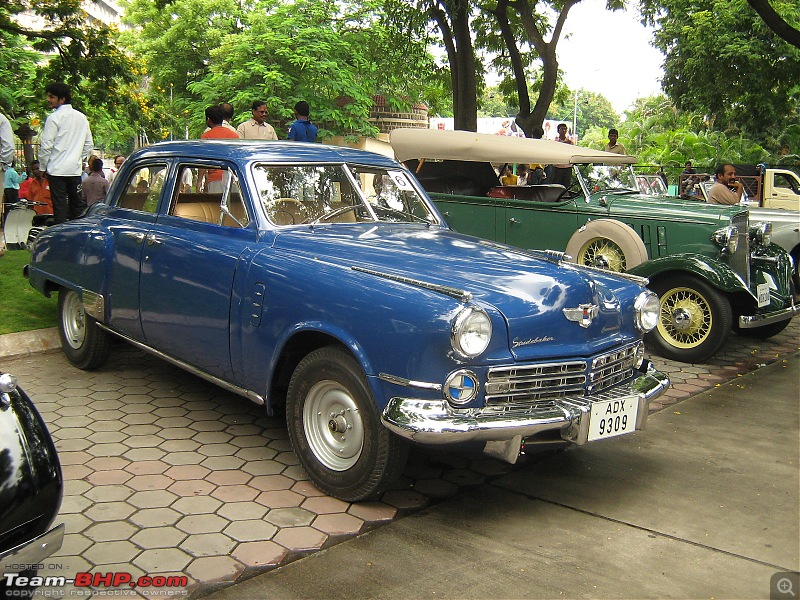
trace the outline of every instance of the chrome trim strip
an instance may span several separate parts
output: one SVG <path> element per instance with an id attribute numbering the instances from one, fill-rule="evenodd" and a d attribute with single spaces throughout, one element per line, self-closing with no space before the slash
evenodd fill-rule
<path id="1" fill-rule="evenodd" d="M 155 349 L 126 335 L 116 331 L 101 323 L 96 323 L 102 329 L 121 338 L 131 344 L 142 350 L 158 357 L 172 364 L 235 394 L 242 396 L 260 405 L 264 405 L 265 401 L 264 397 L 251 390 L 249 390 L 223 380 L 191 365 Z"/>
<path id="2" fill-rule="evenodd" d="M 65 525 L 62 523 L 39 536 L 35 538 L 8 550 L 0 554 L 0 564 L 7 565 L 13 564 L 20 565 L 35 565 L 40 563 L 46 558 L 59 550 L 62 546 L 65 533 Z"/>
<path id="3" fill-rule="evenodd" d="M 792 306 L 776 311 L 770 313 L 753 315 L 743 315 L 739 317 L 739 328 L 746 329 L 757 328 L 766 325 L 790 319 L 800 314 L 800 306 L 795 305 L 792 301 Z"/>
<path id="4" fill-rule="evenodd" d="M 641 429 L 646 423 L 649 403 L 663 394 L 669 387 L 670 381 L 667 375 L 652 368 L 628 384 L 618 386 L 596 396 L 574 396 L 554 399 L 546 404 L 501 412 L 478 410 L 455 410 L 444 400 L 426 400 L 396 397 L 391 399 L 381 414 L 381 420 L 386 427 L 401 437 L 425 444 L 446 444 L 470 441 L 504 441 L 518 436 L 527 437 L 549 430 L 562 430 L 562 439 L 577 444 L 584 444 L 588 436 L 588 420 L 583 417 L 589 413 L 594 402 L 625 398 L 632 398 L 638 402 L 639 410 L 636 428 Z"/>
<path id="5" fill-rule="evenodd" d="M 85 313 L 97 321 L 103 321 L 105 316 L 104 306 L 105 304 L 104 296 L 86 289 L 81 289 L 81 297 L 84 307 Z"/>
<path id="6" fill-rule="evenodd" d="M 427 282 L 403 276 L 383 272 L 352 265 L 352 270 L 377 276 L 441 293 L 454 298 L 465 303 L 471 301 L 473 296 L 471 292 L 452 287 Z"/>
<path id="7" fill-rule="evenodd" d="M 385 373 L 379 373 L 378 378 L 384 381 L 394 384 L 406 387 L 411 387 L 436 391 L 441 392 L 443 388 L 441 384 L 430 383 L 411 380 L 397 376 Z"/>

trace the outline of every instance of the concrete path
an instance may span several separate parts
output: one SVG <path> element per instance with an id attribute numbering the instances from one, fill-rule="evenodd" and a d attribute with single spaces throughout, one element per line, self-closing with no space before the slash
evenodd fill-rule
<path id="1" fill-rule="evenodd" d="M 562 452 L 409 517 L 210 595 L 213 600 L 241 599 L 370 598 L 791 598 L 774 587 L 787 576 L 798 594 L 797 574 L 779 574 L 800 569 L 800 474 L 798 470 L 800 417 L 800 355 L 796 355 L 700 394 L 653 415 L 645 432 Z"/>

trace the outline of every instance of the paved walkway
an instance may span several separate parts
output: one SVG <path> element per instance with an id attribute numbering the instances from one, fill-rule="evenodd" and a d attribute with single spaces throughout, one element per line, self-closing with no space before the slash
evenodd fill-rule
<path id="1" fill-rule="evenodd" d="M 196 597 L 346 540 L 473 487 L 481 486 L 518 469 L 490 459 L 459 453 L 414 451 L 404 478 L 378 502 L 350 504 L 323 495 L 308 482 L 291 449 L 283 420 L 264 417 L 262 408 L 119 342 L 106 366 L 96 372 L 83 372 L 71 366 L 60 352 L 38 352 L 0 359 L 0 368 L 14 373 L 41 410 L 59 449 L 66 485 L 60 518 L 66 523 L 67 535 L 63 549 L 51 559 L 42 574 L 73 576 L 77 572 L 127 572 L 133 575 L 175 574 L 188 577 L 187 585 L 178 589 Z M 670 374 L 674 388 L 652 408 L 654 412 L 800 350 L 800 320 L 795 320 L 785 332 L 766 342 L 732 336 L 725 349 L 711 363 L 691 366 L 655 358 L 658 367 Z M 637 443 L 646 443 L 648 430 L 630 437 Z M 24 345 L 18 337 L 15 346 L 20 352 Z"/>

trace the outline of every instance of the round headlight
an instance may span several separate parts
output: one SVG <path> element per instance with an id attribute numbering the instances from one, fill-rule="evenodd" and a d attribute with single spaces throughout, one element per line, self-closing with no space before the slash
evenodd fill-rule
<path id="1" fill-rule="evenodd" d="M 750 239 L 756 243 L 764 245 L 768 245 L 771 243 L 772 223 L 768 222 L 759 222 L 752 225 L 749 231 Z"/>
<path id="2" fill-rule="evenodd" d="M 451 337 L 452 348 L 460 355 L 467 358 L 473 358 L 484 352 L 488 346 L 492 333 L 492 327 L 490 318 L 482 309 L 475 307 L 466 307 L 458 313 L 453 322 Z"/>
<path id="3" fill-rule="evenodd" d="M 12 375 L 8 373 L 2 373 L 0 376 L 0 392 L 6 393 L 10 393 L 14 391 L 17 386 L 17 382 L 16 378 Z"/>
<path id="4" fill-rule="evenodd" d="M 734 254 L 738 247 L 738 238 L 739 234 L 738 229 L 734 226 L 728 226 L 715 231 L 711 238 L 714 243 L 721 247 L 724 253 Z"/>
<path id="5" fill-rule="evenodd" d="M 659 297 L 651 291 L 645 290 L 639 294 L 634 303 L 634 318 L 635 326 L 641 331 L 646 333 L 655 328 L 658 322 L 660 307 Z"/>

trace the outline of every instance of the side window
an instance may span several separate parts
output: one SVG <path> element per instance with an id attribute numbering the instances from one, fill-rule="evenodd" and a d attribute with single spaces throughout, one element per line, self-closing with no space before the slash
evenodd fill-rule
<path id="1" fill-rule="evenodd" d="M 139 167 L 130 174 L 117 203 L 117 207 L 140 211 L 153 213 L 157 211 L 158 203 L 164 183 L 167 167 L 164 163 Z"/>
<path id="2" fill-rule="evenodd" d="M 169 214 L 184 219 L 229 227 L 245 228 L 250 219 L 246 208 L 238 179 L 231 169 L 210 169 L 206 167 L 191 165 L 180 165 L 178 169 L 178 182 L 170 206 Z M 209 174 L 215 174 L 210 186 L 208 178 Z"/>

